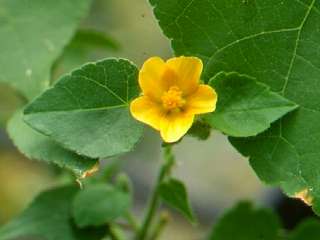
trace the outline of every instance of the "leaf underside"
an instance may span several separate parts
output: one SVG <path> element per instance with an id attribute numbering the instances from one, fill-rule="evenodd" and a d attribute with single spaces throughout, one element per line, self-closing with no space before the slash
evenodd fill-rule
<path id="1" fill-rule="evenodd" d="M 13 142 L 19 150 L 21 152 L 29 158 L 55 164 L 59 166 L 73 171 L 75 175 L 79 178 L 85 177 L 89 172 L 93 170 L 99 161 L 85 157 L 83 157 L 63 148 L 55 142 L 48 137 L 36 131 L 29 126 L 24 122 L 22 118 L 23 116 L 22 111 L 17 111 L 13 117 L 9 121 L 7 128 L 8 133 Z"/>

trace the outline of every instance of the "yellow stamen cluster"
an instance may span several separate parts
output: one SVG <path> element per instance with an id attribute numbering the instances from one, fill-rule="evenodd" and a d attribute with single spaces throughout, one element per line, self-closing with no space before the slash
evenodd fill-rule
<path id="1" fill-rule="evenodd" d="M 163 94 L 161 98 L 163 107 L 167 110 L 169 111 L 173 111 L 180 110 L 185 104 L 187 102 L 183 99 L 182 94 L 183 94 L 181 90 L 176 86 L 172 86 L 168 91 Z"/>

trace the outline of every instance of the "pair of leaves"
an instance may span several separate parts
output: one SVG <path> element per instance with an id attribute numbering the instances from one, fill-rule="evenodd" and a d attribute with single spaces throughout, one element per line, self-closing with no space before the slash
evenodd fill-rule
<path id="1" fill-rule="evenodd" d="M 41 193 L 21 215 L 14 219 L 6 225 L 0 228 L 0 239 L 7 240 L 29 237 L 33 239 L 41 239 L 54 240 L 58 239 L 69 240 L 88 240 L 101 239 L 108 234 L 106 224 L 110 221 L 122 216 L 128 209 L 130 201 L 129 193 L 125 193 L 118 189 L 111 186 L 98 184 L 89 185 L 82 191 L 73 186 L 67 186 L 54 189 Z"/>
<path id="2" fill-rule="evenodd" d="M 141 129 L 128 114 L 127 107 L 128 103 L 131 98 L 137 95 L 136 76 L 136 69 L 124 61 L 115 62 L 111 60 L 103 64 L 102 62 L 95 65 L 89 65 L 80 70 L 73 73 L 68 77 L 63 78 L 54 88 L 47 91 L 26 110 L 27 115 L 26 120 L 34 128 L 50 137 L 65 147 L 82 155 L 93 158 L 106 157 L 129 151 L 141 135 Z M 12 83 L 26 95 L 29 99 L 44 88 L 38 86 L 47 82 L 39 79 L 48 79 L 48 70 L 54 60 L 69 40 L 79 20 L 88 10 L 89 3 L 85 2 L 67 18 L 60 18 L 65 28 L 59 28 L 61 32 L 56 33 L 56 28 L 46 26 L 47 31 L 38 31 L 38 29 L 32 29 L 36 36 L 30 35 L 19 49 L 23 53 L 25 48 L 31 50 L 36 42 L 34 38 L 40 39 L 44 35 L 52 35 L 52 39 L 45 39 L 49 45 L 45 47 L 54 46 L 53 53 L 45 55 L 31 55 L 32 59 L 43 57 L 47 60 L 43 65 L 47 70 L 40 70 L 44 75 L 39 76 L 38 80 L 30 77 L 37 76 L 38 69 L 36 65 L 23 70 L 30 79 L 26 81 L 26 76 L 22 77 L 20 72 L 11 68 L 10 74 L 19 73 L 16 81 L 11 77 L 3 77 L 3 79 L 9 78 Z M 63 157 L 63 161 L 57 160 L 57 156 L 46 157 L 43 151 L 36 151 L 40 141 L 45 150 L 50 150 L 54 144 L 55 152 L 61 152 L 65 151 L 68 155 L 72 155 L 47 138 L 36 133 L 32 133 L 36 140 L 28 145 L 21 145 L 23 138 L 16 133 L 11 136 L 19 148 L 30 157 L 54 162 L 63 165 L 67 156 Z M 42 7 L 43 11 L 33 7 L 29 9 L 33 14 L 30 20 L 33 24 L 37 18 L 42 15 L 44 10 L 50 8 L 50 12 L 43 21 L 37 21 L 41 28 L 51 19 L 56 17 L 57 12 L 61 13 L 60 8 L 66 10 L 70 7 L 59 1 L 53 8 L 58 10 L 53 12 L 51 2 L 36 2 Z M 77 45 L 85 40 L 90 39 L 94 44 L 102 46 L 109 45 L 114 47 L 110 41 L 97 34 L 92 39 L 92 32 L 80 31 L 75 36 L 72 46 Z M 11 26 L 14 30 L 17 23 L 16 30 L 20 30 L 23 37 L 26 29 L 21 30 L 20 22 L 14 23 L 7 20 L 6 27 Z M 217 123 L 218 113 L 211 122 L 215 126 L 228 133 L 226 129 Z M 6 11 L 11 12 L 16 3 L 12 1 L 5 4 Z M 18 19 L 25 19 L 27 13 L 24 9 L 18 14 Z M 79 175 L 79 171 L 87 171 L 80 166 L 75 170 Z M 67 161 L 67 167 L 72 168 L 75 163 Z M 29 80 L 36 85 L 30 88 Z M 58 41 L 61 33 L 65 38 Z M 254 134 L 245 132 L 240 136 Z M 18 63 L 19 67 L 25 67 L 23 63 Z M 223 99 L 223 90 L 219 97 Z M 42 51 L 33 51 L 37 53 L 42 54 Z M 75 82 L 82 82 L 79 86 Z M 81 159 L 79 155 L 74 159 Z M 97 124 L 103 127 L 96 128 Z M 261 126 L 259 131 L 264 130 Z M 49 146 L 45 145 L 50 141 Z M 14 132 L 9 129 L 9 133 Z M 256 134 L 258 129 L 254 129 Z M 265 124 L 268 126 L 270 121 Z M 233 120 L 237 119 L 236 115 Z M 18 122 L 13 120 L 11 122 Z"/>
<path id="3" fill-rule="evenodd" d="M 10 121 L 8 128 L 8 133 L 20 151 L 30 158 L 51 162 L 70 169 L 75 172 L 78 177 L 83 177 L 95 170 L 96 158 L 106 157 L 130 150 L 140 137 L 142 129 L 129 115 L 127 106 L 130 99 L 137 95 L 137 68 L 127 61 L 110 59 L 93 65 L 88 65 L 61 80 L 53 90 L 48 90 L 41 99 L 29 107 L 28 113 L 36 113 L 27 117 L 32 126 L 44 134 L 43 135 L 33 130 L 22 122 L 22 115 L 19 110 Z M 80 21 L 88 12 L 91 1 L 54 1 L 11 1 L 4 0 L 0 7 L 0 35 L 4 36 L 0 40 L 0 79 L 18 89 L 29 101 L 49 86 L 50 72 L 53 63 L 61 53 L 63 48 L 67 45 Z M 78 48 L 84 41 L 89 44 L 101 47 L 109 46 L 116 48 L 114 44 L 102 35 L 88 31 L 79 31 L 74 37 L 68 48 Z M 58 133 L 50 134 L 57 128 L 62 131 Z M 49 95 L 48 100 L 40 102 Z M 47 129 L 54 126 L 55 129 Z M 90 43 L 86 40 L 90 39 Z"/>
<path id="4" fill-rule="evenodd" d="M 277 122 L 266 132 L 256 137 L 245 139 L 231 139 L 232 144 L 243 154 L 250 157 L 250 163 L 260 178 L 267 183 L 281 186 L 289 195 L 304 192 L 312 198 L 315 211 L 320 213 L 320 187 L 318 179 L 320 175 L 319 167 L 320 159 L 320 130 L 318 122 L 320 115 L 319 83 L 320 55 L 319 46 L 320 32 L 316 30 L 320 28 L 320 2 L 316 0 L 293 1 L 289 0 L 271 0 L 267 1 L 261 0 L 250 1 L 234 0 L 230 1 L 220 0 L 150 0 L 157 18 L 164 32 L 172 41 L 172 45 L 176 55 L 190 55 L 199 56 L 205 62 L 204 77 L 207 81 L 221 71 L 229 72 L 234 71 L 252 76 L 270 87 L 272 91 L 276 92 L 299 105 L 299 109 Z"/>
<path id="5" fill-rule="evenodd" d="M 313 219 L 309 219 L 303 222 L 293 231 L 289 234 L 287 234 L 281 229 L 281 225 L 277 215 L 268 209 L 261 208 L 259 209 L 253 207 L 251 203 L 246 202 L 242 202 L 226 213 L 222 217 L 215 225 L 209 237 L 209 240 L 231 240 L 236 238 L 238 240 L 255 240 L 259 239 L 264 240 L 281 240 L 279 239 L 297 240 L 302 239 L 315 240 L 319 238 L 320 221 Z"/>
<path id="6" fill-rule="evenodd" d="M 70 215 L 72 207 L 72 200 L 77 192 L 77 187 L 62 187 L 55 189 L 40 194 L 26 210 L 19 216 L 7 224 L 0 228 L 0 239 L 7 240 L 25 238 L 54 240 L 58 239 L 69 240 L 80 240 L 78 239 L 88 240 L 101 239 L 106 233 L 106 227 L 100 228 L 96 228 L 80 229 L 76 227 Z"/>
<path id="7" fill-rule="evenodd" d="M 93 64 L 89 64 L 62 78 L 53 88 L 48 90 L 25 109 L 25 120 L 33 127 L 39 131 L 51 137 L 64 146 L 82 155 L 94 158 L 107 157 L 129 151 L 141 135 L 141 125 L 131 118 L 128 109 L 129 100 L 138 95 L 137 78 L 138 70 L 126 60 L 109 59 Z M 272 122 L 296 108 L 295 104 L 276 94 L 269 91 L 268 87 L 244 75 L 220 73 L 208 83 L 215 88 L 219 96 L 219 100 L 216 112 L 206 117 L 208 123 L 229 135 L 234 136 L 249 136 L 254 135 L 268 128 Z M 197 135 L 202 129 L 201 138 L 208 138 L 208 129 L 196 128 Z"/>

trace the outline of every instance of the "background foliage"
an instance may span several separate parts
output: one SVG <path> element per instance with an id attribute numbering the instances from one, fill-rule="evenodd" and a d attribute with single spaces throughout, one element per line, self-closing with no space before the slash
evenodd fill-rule
<path id="1" fill-rule="evenodd" d="M 40 194 L 25 211 L 0 229 L 0 239 L 11 239 L 24 236 L 51 239 L 100 239 L 104 237 L 114 239 L 127 239 L 123 236 L 124 222 L 142 239 L 140 227 L 132 217 L 130 210 L 133 199 L 131 184 L 126 176 L 118 173 L 116 164 L 107 161 L 107 167 L 101 160 L 131 151 L 143 135 L 143 127 L 131 117 L 128 108 L 130 101 L 140 94 L 137 83 L 138 67 L 131 60 L 104 56 L 116 56 L 119 44 L 109 36 L 95 29 L 88 28 L 82 21 L 89 13 L 92 2 L 88 0 L 75 1 L 62 1 L 0 0 L 0 82 L 8 89 L 15 89 L 14 104 L 17 112 L 7 111 L 6 116 L 11 115 L 6 128 L 10 138 L 19 151 L 29 158 L 57 165 L 60 178 L 56 187 Z M 205 64 L 202 80 L 217 90 L 219 97 L 217 111 L 198 119 L 188 134 L 207 141 L 211 128 L 217 130 L 228 136 L 232 145 L 245 156 L 249 157 L 252 168 L 263 182 L 278 186 L 291 197 L 299 197 L 319 213 L 319 145 L 317 140 L 320 133 L 318 125 L 320 50 L 320 3 L 315 0 L 292 1 L 234 0 L 149 0 L 163 33 L 171 40 L 174 55 L 198 56 Z M 208 236 L 209 240 L 230 239 L 236 235 L 239 239 L 300 239 L 307 234 L 310 239 L 318 239 L 320 226 L 317 220 L 312 219 L 302 223 L 293 232 L 283 229 L 277 216 L 271 211 L 261 208 L 257 209 L 248 203 L 240 203 L 221 218 Z M 164 204 L 175 209 L 193 223 L 197 217 L 192 209 L 187 188 L 182 181 L 172 178 L 170 169 L 175 159 L 164 149 L 168 162 L 154 195 Z M 150 239 L 156 239 L 158 233 L 168 220 L 160 215 L 158 224 L 151 229 Z M 83 190 L 73 185 L 74 181 L 82 181 Z M 93 178 L 82 180 L 100 169 L 100 173 Z M 258 227 L 247 228 L 253 221 Z M 98 55 L 106 59 L 97 61 Z M 60 168 L 72 171 L 71 175 Z M 146 52 L 140 59 L 147 59 Z M 158 207 L 160 202 L 156 201 L 154 206 Z"/>

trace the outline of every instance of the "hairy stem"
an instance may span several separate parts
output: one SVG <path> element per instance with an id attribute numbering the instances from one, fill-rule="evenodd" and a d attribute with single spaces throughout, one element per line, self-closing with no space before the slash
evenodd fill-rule
<path id="1" fill-rule="evenodd" d="M 145 217 L 141 226 L 141 227 L 136 236 L 136 240 L 145 240 L 149 229 L 155 214 L 159 206 L 159 188 L 161 184 L 168 175 L 170 174 L 172 166 L 174 165 L 174 158 L 171 145 L 166 144 L 164 147 L 164 162 L 162 166 L 161 167 L 157 180 L 156 185 L 151 196 Z"/>

